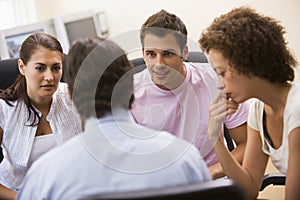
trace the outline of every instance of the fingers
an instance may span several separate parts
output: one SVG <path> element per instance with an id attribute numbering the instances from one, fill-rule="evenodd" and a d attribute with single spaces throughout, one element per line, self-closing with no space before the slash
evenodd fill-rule
<path id="1" fill-rule="evenodd" d="M 215 96 L 211 103 L 212 104 L 216 104 L 217 102 L 224 101 L 226 99 L 226 95 L 220 92 L 219 94 Z"/>
<path id="2" fill-rule="evenodd" d="M 237 111 L 237 110 L 239 106 L 239 105 L 230 98 L 226 100 L 226 115 L 228 115 L 232 114 Z"/>
<path id="3" fill-rule="evenodd" d="M 237 111 L 239 105 L 230 98 L 227 98 L 226 95 L 221 92 L 212 100 L 209 110 L 210 110 L 210 116 L 208 130 L 208 134 L 211 141 L 213 142 L 217 141 L 221 133 L 225 116 L 233 113 Z"/>
<path id="4" fill-rule="evenodd" d="M 217 118 L 216 117 L 220 118 L 218 117 L 224 117 L 226 114 L 227 108 L 226 108 L 227 106 L 225 101 L 221 102 L 218 102 L 214 104 L 211 104 L 210 109 L 210 111 L 211 117 Z"/>
<path id="5" fill-rule="evenodd" d="M 221 113 L 224 112 L 226 110 L 226 115 L 228 115 L 232 114 L 236 112 L 238 108 L 238 104 L 231 99 L 232 98 L 227 98 L 226 95 L 221 92 L 212 100 L 210 110 L 212 116 L 217 116 L 217 113 Z M 224 109 L 223 104 L 226 104 L 225 110 Z"/>

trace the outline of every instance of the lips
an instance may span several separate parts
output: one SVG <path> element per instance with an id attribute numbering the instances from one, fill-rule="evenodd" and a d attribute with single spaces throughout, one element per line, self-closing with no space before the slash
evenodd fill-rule
<path id="1" fill-rule="evenodd" d="M 168 71 L 153 71 L 154 74 L 159 77 L 165 77 L 168 73 Z"/>
<path id="2" fill-rule="evenodd" d="M 43 85 L 40 87 L 46 88 L 50 88 L 55 87 L 55 85 L 49 84 L 45 85 Z"/>
<path id="3" fill-rule="evenodd" d="M 227 100 L 231 99 L 231 95 L 229 93 L 225 93 L 226 97 Z"/>

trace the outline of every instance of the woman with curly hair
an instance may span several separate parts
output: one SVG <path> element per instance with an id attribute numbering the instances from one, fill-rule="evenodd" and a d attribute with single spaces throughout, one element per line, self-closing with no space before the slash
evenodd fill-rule
<path id="1" fill-rule="evenodd" d="M 282 173 L 286 174 L 286 199 L 300 199 L 300 173 L 299 169 L 300 165 L 300 85 L 294 82 L 294 68 L 297 63 L 287 46 L 284 36 L 285 31 L 278 21 L 270 17 L 260 14 L 248 7 L 239 7 L 219 17 L 202 33 L 199 42 L 201 47 L 209 56 L 210 61 L 215 70 L 220 77 L 220 92 L 211 103 L 210 110 L 209 134 L 211 142 L 215 143 L 214 149 L 224 169 L 226 175 L 240 184 L 244 188 L 250 200 L 257 197 L 263 179 L 269 156 L 273 163 Z M 238 164 L 228 151 L 219 135 L 222 127 L 223 118 L 230 110 L 230 106 L 222 99 L 227 99 L 240 103 L 252 98 L 256 98 L 252 102 L 248 119 L 248 138 L 242 166 Z"/>

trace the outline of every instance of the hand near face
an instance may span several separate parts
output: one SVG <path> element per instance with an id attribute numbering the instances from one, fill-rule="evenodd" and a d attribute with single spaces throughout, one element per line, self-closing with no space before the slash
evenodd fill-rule
<path id="1" fill-rule="evenodd" d="M 213 100 L 211 103 L 210 108 L 210 117 L 208 131 L 209 137 L 212 142 L 214 142 L 218 140 L 221 134 L 222 129 L 223 127 L 224 117 L 227 115 L 233 114 L 238 108 L 238 104 L 234 102 L 231 98 L 227 98 L 225 94 L 221 93 L 219 93 Z"/>

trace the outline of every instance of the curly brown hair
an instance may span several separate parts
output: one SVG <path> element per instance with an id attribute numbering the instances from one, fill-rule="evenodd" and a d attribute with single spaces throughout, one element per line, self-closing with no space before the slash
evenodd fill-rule
<path id="1" fill-rule="evenodd" d="M 259 14 L 254 9 L 244 6 L 242 6 L 231 11 L 215 19 L 211 25 L 207 29 L 203 31 L 199 40 L 200 45 L 203 51 L 207 53 L 212 49 L 218 50 L 229 62 L 230 67 L 234 68 L 238 73 L 249 76 L 255 76 L 267 80 L 272 83 L 284 83 L 294 80 L 294 72 L 293 67 L 297 66 L 297 62 L 287 46 L 287 43 L 284 38 L 285 30 L 283 26 L 276 20 L 270 17 Z"/>
<path id="2" fill-rule="evenodd" d="M 68 84 L 75 105 L 81 117 L 86 118 L 94 116 L 99 118 L 109 113 L 112 113 L 112 109 L 121 107 L 126 109 L 130 108 L 133 101 L 133 73 L 132 66 L 123 50 L 117 44 L 112 41 L 95 37 L 78 40 L 73 44 L 68 54 L 65 72 L 65 79 Z"/>

